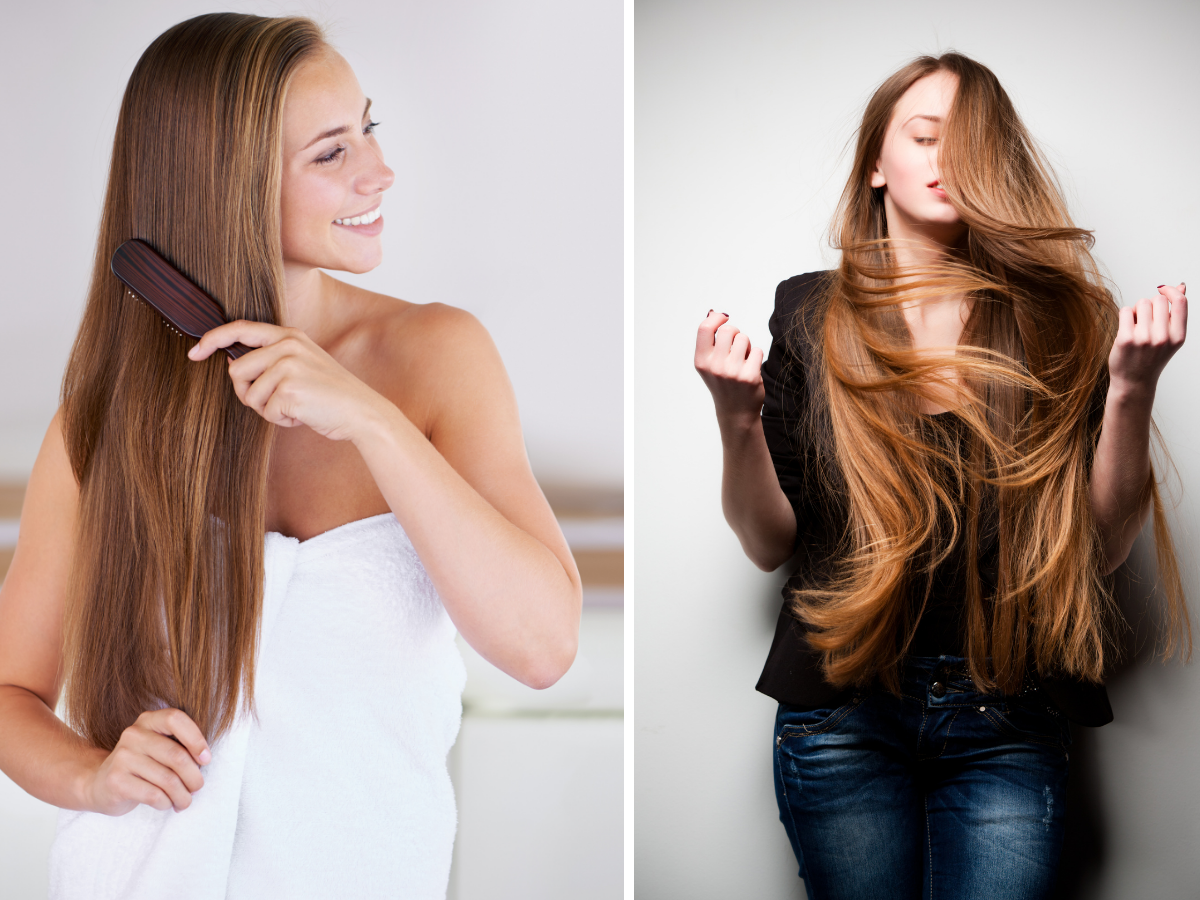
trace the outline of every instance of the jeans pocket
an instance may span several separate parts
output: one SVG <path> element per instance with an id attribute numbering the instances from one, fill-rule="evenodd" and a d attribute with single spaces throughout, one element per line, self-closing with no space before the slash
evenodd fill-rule
<path id="1" fill-rule="evenodd" d="M 1066 750 L 1071 741 L 1068 721 L 1063 714 L 1051 706 L 1045 697 L 1036 696 L 1032 698 L 1009 698 L 1002 704 L 988 707 L 985 714 L 1001 731 L 1011 737 L 1034 743 L 1053 746 Z"/>
<path id="2" fill-rule="evenodd" d="M 782 741 L 794 736 L 822 734 L 831 730 L 844 720 L 862 701 L 862 697 L 856 696 L 840 706 L 834 707 L 804 708 L 781 704 L 777 718 L 779 727 L 778 740 Z"/>

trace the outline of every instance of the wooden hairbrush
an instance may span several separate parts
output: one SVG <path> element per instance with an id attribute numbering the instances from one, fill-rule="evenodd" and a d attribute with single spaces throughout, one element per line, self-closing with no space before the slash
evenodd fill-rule
<path id="1" fill-rule="evenodd" d="M 179 334 L 197 338 L 228 321 L 221 306 L 164 258 L 149 244 L 139 239 L 132 239 L 121 244 L 113 255 L 109 266 L 116 277 L 127 286 L 132 296 L 149 304 L 166 320 L 166 324 Z M 254 348 L 235 342 L 224 349 L 231 359 L 236 359 Z"/>

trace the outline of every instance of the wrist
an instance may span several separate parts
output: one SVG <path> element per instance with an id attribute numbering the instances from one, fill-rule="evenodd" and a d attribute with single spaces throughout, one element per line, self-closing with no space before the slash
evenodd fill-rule
<path id="1" fill-rule="evenodd" d="M 1105 406 L 1129 407 L 1127 406 L 1146 407 L 1152 405 L 1155 394 L 1155 385 L 1132 381 L 1118 377 L 1111 377 Z"/>
<path id="2" fill-rule="evenodd" d="M 381 395 L 375 394 L 371 401 L 364 404 L 359 415 L 355 416 L 355 427 L 349 439 L 361 452 L 371 446 L 390 439 L 394 434 L 397 424 L 397 419 L 404 419 L 403 415 L 396 406 Z"/>
<path id="3" fill-rule="evenodd" d="M 761 422 L 760 409 L 749 410 L 744 408 L 736 410 L 718 410 L 717 415 L 719 429 L 724 439 L 736 439 L 750 435 L 761 428 Z"/>
<path id="4" fill-rule="evenodd" d="M 94 799 L 94 789 L 97 773 L 109 754 L 102 749 L 88 745 L 83 753 L 71 780 L 71 795 L 74 801 L 72 809 L 92 812 L 96 811 Z"/>

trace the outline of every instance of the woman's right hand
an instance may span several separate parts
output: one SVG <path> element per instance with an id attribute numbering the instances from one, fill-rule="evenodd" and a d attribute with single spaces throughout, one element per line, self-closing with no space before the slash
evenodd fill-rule
<path id="1" fill-rule="evenodd" d="M 199 767 L 212 760 L 208 744 L 195 722 L 180 709 L 166 708 L 142 713 L 134 724 L 124 730 L 116 746 L 98 767 L 87 786 L 88 809 L 108 815 L 121 816 L 143 803 L 162 811 L 172 807 L 178 812 L 191 804 L 191 796 L 205 784 Z"/>
<path id="2" fill-rule="evenodd" d="M 698 328 L 695 356 L 695 367 L 713 396 L 718 418 L 743 415 L 758 418 L 765 398 L 765 390 L 761 374 L 763 350 L 752 347 L 748 337 L 733 326 L 725 313 L 710 311 Z"/>

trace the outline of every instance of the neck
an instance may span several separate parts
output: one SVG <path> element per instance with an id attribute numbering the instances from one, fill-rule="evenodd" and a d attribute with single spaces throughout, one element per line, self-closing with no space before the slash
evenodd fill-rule
<path id="1" fill-rule="evenodd" d="M 318 268 L 293 264 L 284 261 L 285 293 L 282 314 L 282 324 L 286 327 L 294 327 L 303 331 L 319 345 L 323 346 L 323 337 L 329 333 L 336 306 L 335 299 L 339 283 Z"/>
<path id="2" fill-rule="evenodd" d="M 889 195 L 884 194 L 885 211 L 889 237 L 894 241 L 893 249 L 898 268 L 903 269 L 924 267 L 943 262 L 961 242 L 967 231 L 967 227 L 963 222 L 945 223 L 932 223 L 913 220 L 894 206 Z"/>

